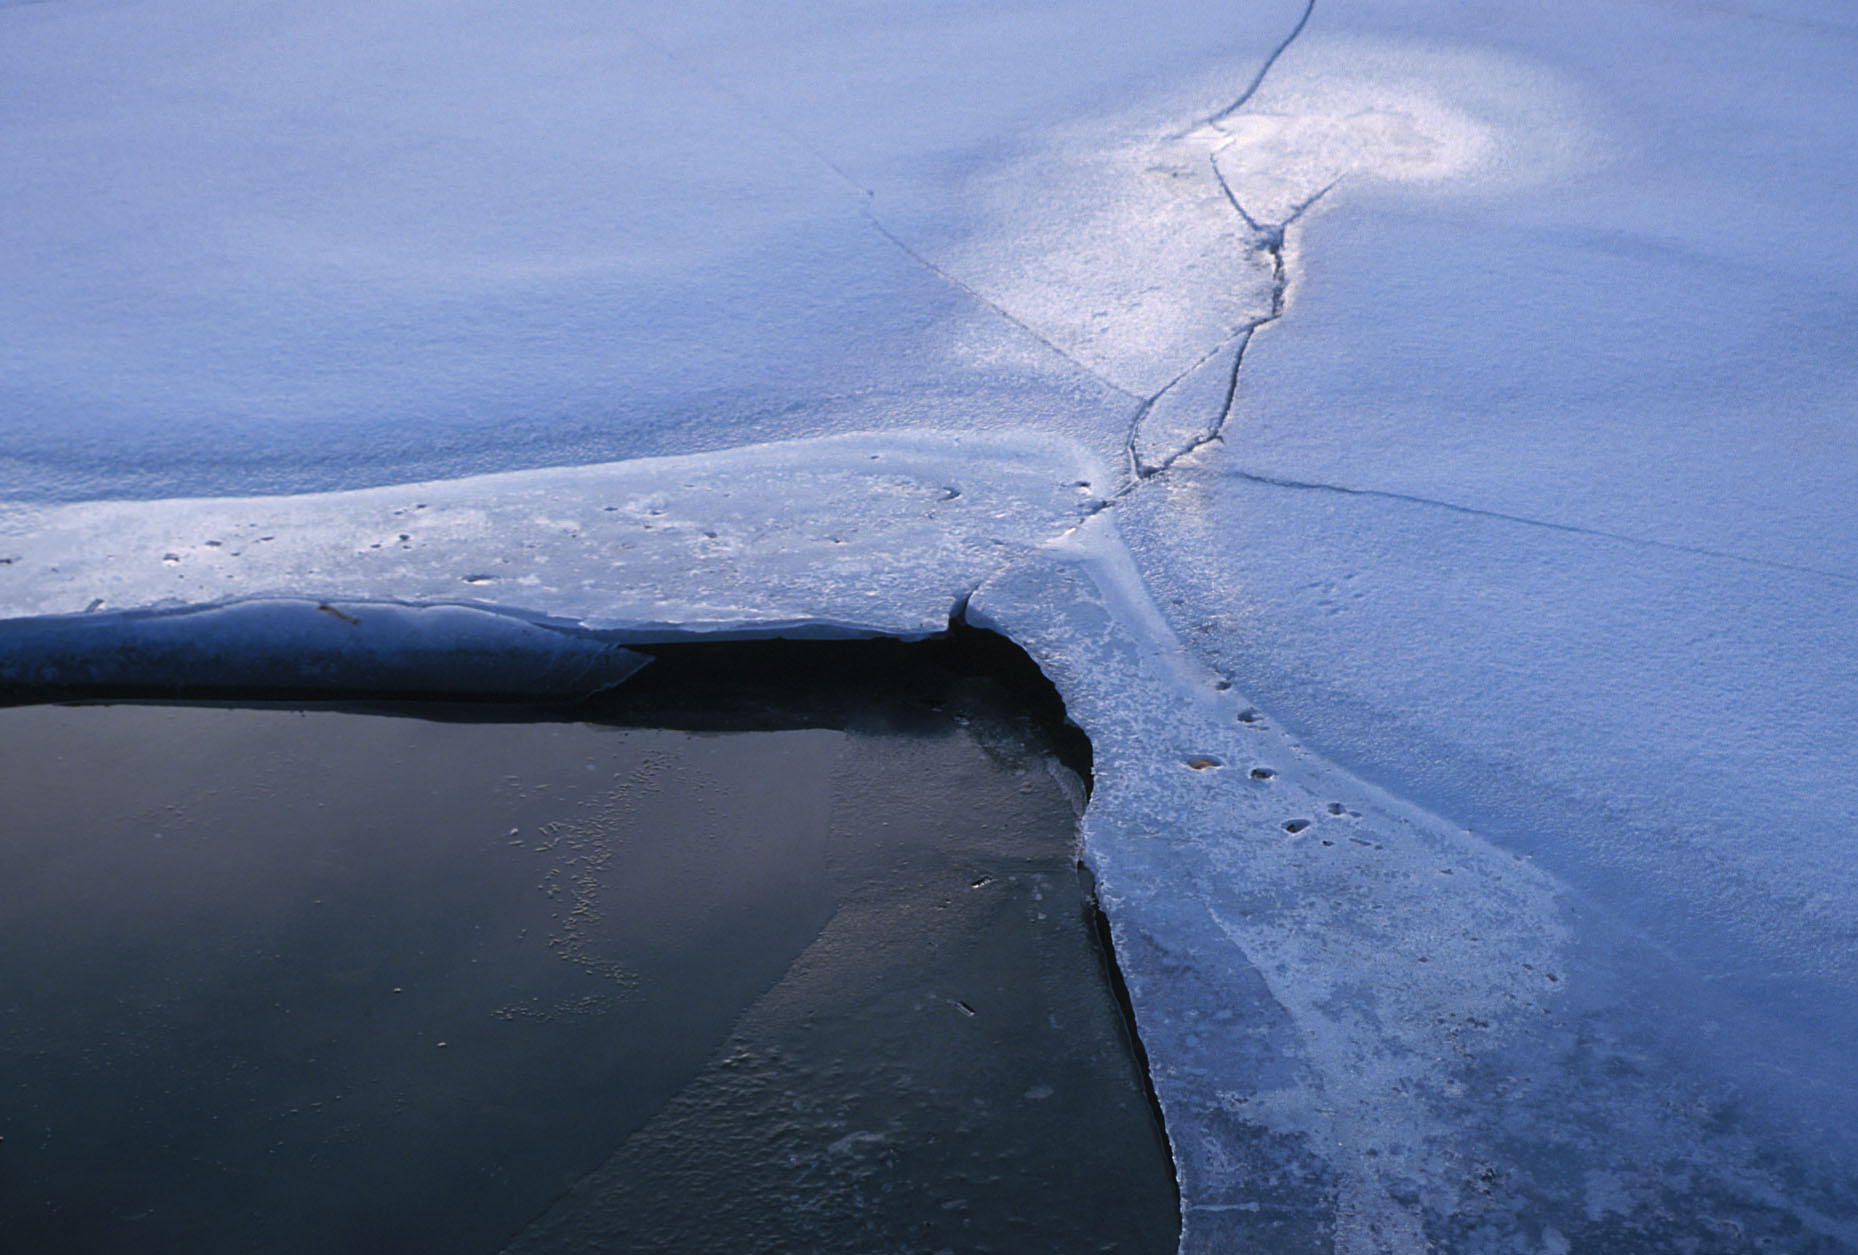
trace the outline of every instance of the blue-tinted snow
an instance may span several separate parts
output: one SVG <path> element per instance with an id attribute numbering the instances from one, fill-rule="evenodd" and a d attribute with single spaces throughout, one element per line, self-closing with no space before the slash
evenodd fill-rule
<path id="1" fill-rule="evenodd" d="M 1816 4 L 1320 2 L 1250 100 L 1229 109 L 1305 11 L 1303 4 L 674 6 L 51 3 L 0 8 L 0 163 L 10 172 L 0 339 L 0 606 L 29 634 L 150 606 L 251 605 L 294 630 L 390 617 L 464 606 L 537 630 L 927 632 L 956 605 L 1021 640 L 1055 679 L 1097 748 L 1100 781 L 1085 822 L 1180 1166 L 1188 1250 L 1858 1250 L 1858 746 L 1857 239 L 1858 22 Z M 447 521 L 409 549 L 394 511 L 424 503 Z M 685 460 L 536 470 L 825 437 Z M 229 552 L 237 524 L 291 550 Z"/>
<path id="2" fill-rule="evenodd" d="M 1453 33 L 1485 55 L 1525 64 L 1575 98 L 1566 169 L 1540 182 L 1517 173 L 1424 189 L 1345 178 L 1305 222 L 1290 315 L 1259 333 L 1225 445 L 1122 513 L 1172 618 L 1236 684 L 1323 753 L 1561 877 L 1582 915 L 1568 978 L 1582 994 L 1530 1070 L 1587 1079 L 1568 1093 L 1511 1099 L 1510 1121 L 1594 1173 L 1668 1154 L 1674 1194 L 1748 1191 L 1819 1204 L 1841 1249 L 1851 1243 L 1858 1024 L 1858 581 L 1858 228 L 1851 204 L 1858 161 L 1858 24 L 1816 6 L 1517 6 L 1467 32 L 1457 8 L 1361 5 L 1323 9 L 1253 104 L 1266 114 L 1329 88 L 1331 47 Z M 1768 1235 L 1783 1249 L 1813 1249 L 1815 1240 L 1698 1201 L 1727 1250 Z M 1706 1147 L 1740 1139 L 1761 1150 L 1728 1185 L 1704 1187 Z M 1641 1114 L 1659 1109 L 1709 1114 L 1685 1134 Z M 1439 77 L 1446 103 L 1463 89 Z"/>
<path id="3" fill-rule="evenodd" d="M 11 260 L 0 293 L 0 398 L 9 419 L 0 482 L 17 494 L 66 497 L 322 489 L 903 425 L 1038 423 L 1105 444 L 1120 434 L 1126 398 L 954 285 L 873 226 L 873 215 L 925 248 L 974 232 L 968 183 L 1062 119 L 1145 99 L 1182 63 L 1219 78 L 1246 72 L 1294 6 L 1263 5 L 1255 25 L 1209 41 L 1200 14 L 1137 22 L 1116 6 L 938 6 L 932 15 L 847 2 L 801 16 L 747 5 L 466 4 L 58 1 L 7 10 L 0 46 L 0 166 L 9 172 L 0 254 Z M 1008 286 L 979 262 L 967 280 L 982 292 Z"/>

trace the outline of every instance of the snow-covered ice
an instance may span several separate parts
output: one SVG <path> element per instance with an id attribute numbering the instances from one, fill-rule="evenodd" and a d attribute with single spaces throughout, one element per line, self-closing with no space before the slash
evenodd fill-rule
<path id="1" fill-rule="evenodd" d="M 1389 3 L 812 5 L 803 14 L 731 3 L 557 6 L 56 1 L 0 8 L 0 151 L 11 193 L 0 231 L 0 647 L 8 676 L 205 665 L 268 639 L 317 651 L 366 634 L 365 658 L 523 657 L 540 687 L 624 674 L 626 643 L 700 634 L 931 634 L 958 614 L 1018 640 L 1051 676 L 1096 749 L 1097 788 L 1083 822 L 1181 1173 L 1186 1251 L 1858 1251 L 1858 507 L 1857 22 L 1808 3 Z"/>

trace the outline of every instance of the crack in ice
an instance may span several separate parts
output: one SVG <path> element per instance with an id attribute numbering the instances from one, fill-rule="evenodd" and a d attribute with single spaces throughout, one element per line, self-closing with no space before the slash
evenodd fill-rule
<path id="1" fill-rule="evenodd" d="M 1272 273 L 1269 313 L 1247 324 L 1232 339 L 1236 341 L 1222 404 L 1203 434 L 1177 447 L 1158 462 L 1145 464 L 1138 449 L 1142 426 L 1157 401 L 1201 364 L 1220 351 L 1221 345 L 1146 402 L 1132 427 L 1126 445 L 1135 482 L 1125 487 L 1124 492 L 1157 474 L 1165 472 L 1186 457 L 1214 443 L 1222 441 L 1232 416 L 1245 354 L 1256 332 L 1283 317 L 1291 277 L 1284 255 L 1286 230 L 1340 181 L 1332 182 L 1296 206 L 1282 222 L 1260 225 L 1244 208 L 1213 161 L 1216 178 L 1235 210 L 1260 240 L 1255 250 L 1270 258 Z"/>
<path id="2" fill-rule="evenodd" d="M 1242 469 L 1233 469 L 1221 472 L 1242 482 L 1288 490 L 1325 492 L 1348 496 L 1369 497 L 1435 508 L 1461 514 L 1617 542 L 1637 547 L 1653 548 L 1848 583 L 1858 584 L 1858 576 L 1831 570 L 1737 554 L 1704 547 L 1658 540 L 1602 529 L 1524 516 L 1386 489 L 1365 488 L 1272 476 Z"/>
<path id="3" fill-rule="evenodd" d="M 1299 37 L 1313 14 L 1316 0 L 1307 0 L 1298 20 L 1291 30 L 1267 57 L 1245 90 L 1231 104 L 1202 120 L 1205 124 L 1214 125 L 1242 109 L 1253 98 L 1276 63 Z"/>
<path id="4" fill-rule="evenodd" d="M 1029 337 L 1070 365 L 1118 394 L 1135 401 L 1143 400 L 1138 395 L 1082 362 L 1016 316 L 1009 310 L 993 301 L 916 250 L 879 219 L 868 201 L 875 198 L 869 190 L 860 188 L 866 197 L 865 216 L 870 225 L 908 257 L 933 275 Z"/>
<path id="5" fill-rule="evenodd" d="M 1281 220 L 1267 223 L 1247 209 L 1218 165 L 1218 157 L 1236 138 L 1229 135 L 1207 155 L 1208 165 L 1225 199 L 1252 235 L 1251 253 L 1268 258 L 1271 274 L 1268 312 L 1244 325 L 1141 403 L 1132 421 L 1124 446 L 1132 480 L 1114 496 L 1121 497 L 1142 483 L 1211 444 L 1222 441 L 1233 411 L 1245 355 L 1255 332 L 1284 316 L 1291 276 L 1285 255 L 1287 231 L 1342 180 L 1340 175 L 1294 205 Z M 1230 346 L 1232 358 L 1221 405 L 1202 433 L 1180 444 L 1156 462 L 1147 462 L 1139 449 L 1144 427 L 1158 402 L 1195 371 Z M 1223 132 L 1218 123 L 1244 107 L 1257 93 L 1271 69 L 1303 32 L 1314 10 L 1316 0 L 1308 0 L 1296 25 L 1267 58 L 1245 91 L 1228 107 L 1206 119 L 1201 124 Z"/>
<path id="6" fill-rule="evenodd" d="M 1004 307 L 995 302 L 918 251 L 879 218 L 875 210 L 876 190 L 863 184 L 800 131 L 727 86 L 689 65 L 684 58 L 633 26 L 627 28 L 637 41 L 696 83 L 728 99 L 743 112 L 759 119 L 768 129 L 799 148 L 826 169 L 858 197 L 863 217 L 874 230 L 913 262 L 1092 379 L 1128 399 L 1140 402 L 1142 398 L 1078 359 Z"/>

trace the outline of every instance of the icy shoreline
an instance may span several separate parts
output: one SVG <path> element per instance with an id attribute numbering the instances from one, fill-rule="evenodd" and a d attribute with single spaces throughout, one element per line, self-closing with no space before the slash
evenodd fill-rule
<path id="1" fill-rule="evenodd" d="M 1017 641 L 1048 674 L 1094 747 L 1098 786 L 1081 827 L 1082 854 L 1096 875 L 1164 1111 L 1183 1191 L 1183 1251 L 1218 1251 L 1267 1241 L 1278 1248 L 1420 1249 L 1428 1227 L 1497 1180 L 1510 1181 L 1509 1213 L 1558 1212 L 1563 1184 L 1532 1179 L 1531 1151 L 1478 1136 L 1494 1100 L 1489 1061 L 1542 1055 L 1566 1015 L 1567 908 L 1555 883 L 1527 862 L 1381 794 L 1305 752 L 1185 649 L 1166 624 L 1094 487 L 1105 474 L 1086 454 L 1036 433 L 832 437 L 728 452 L 309 496 L 15 507 L 0 526 L 0 639 L 8 640 L 5 680 L 80 680 L 85 661 L 110 668 L 156 627 L 192 641 L 194 664 L 207 669 L 269 636 L 278 666 L 303 642 L 367 639 L 371 658 L 412 650 L 441 678 L 447 635 L 472 643 L 466 666 L 479 686 L 495 675 L 496 624 L 532 682 L 536 637 L 561 641 L 558 675 L 621 677 L 625 643 L 806 635 L 929 637 L 958 616 Z M 1616 1160 L 1598 1126 L 1578 1132 L 1599 1159 Z M 1539 1099 L 1511 1114 L 1544 1119 Z"/>
<path id="2" fill-rule="evenodd" d="M 1360 835 L 1391 816 L 1368 816 L 1369 799 L 1313 765 L 1179 645 L 1157 612 L 1093 487 L 1106 473 L 1082 452 L 1034 432 L 829 438 L 701 455 L 307 496 L 59 505 L 10 511 L 0 533 L 5 681 L 52 682 L 224 679 L 224 660 L 239 659 L 247 683 L 304 678 L 291 659 L 311 652 L 330 673 L 413 652 L 434 687 L 443 687 L 445 635 L 472 646 L 458 673 L 486 685 L 496 624 L 532 686 L 538 636 L 556 638 L 570 675 L 623 677 L 623 664 L 588 662 L 587 650 L 691 638 L 933 636 L 955 615 L 1021 643 L 1050 676 L 1095 747 L 1099 785 L 1080 838 L 1114 930 L 1183 1181 L 1184 1250 L 1219 1249 L 1242 1233 L 1326 1228 L 1330 1190 L 1345 1188 L 1356 1211 L 1379 1212 L 1374 1184 L 1325 1171 L 1288 1183 L 1230 1125 L 1234 1096 L 1270 1101 L 1274 1135 L 1300 1141 L 1380 1142 L 1368 1110 L 1349 1111 L 1345 1133 L 1307 1124 L 1322 1103 L 1300 1092 L 1322 1076 L 1332 1088 L 1373 1049 L 1338 1027 L 1285 1021 L 1286 1010 L 1313 1006 L 1324 983 L 1289 971 L 1262 976 L 1244 952 L 1265 933 L 1286 946 L 1316 918 L 1237 921 L 1264 876 L 1298 877 L 1312 870 L 1265 850 L 1369 852 L 1396 865 L 1410 859 Z M 1495 1017 L 1500 992 L 1540 996 L 1515 970 L 1471 988 L 1454 976 L 1450 996 Z M 1538 922 L 1508 941 L 1550 968 L 1553 930 Z M 1233 849 L 1252 849 L 1244 885 L 1219 883 Z M 1462 952 L 1453 965 L 1516 967 L 1511 954 Z M 1329 1061 L 1281 1036 L 1298 1031 L 1341 1052 Z M 1391 996 L 1414 997 L 1412 982 L 1383 972 Z M 192 655 L 158 652 L 156 638 L 188 640 Z M 1281 911 L 1306 892 L 1283 880 Z"/>
<path id="3" fill-rule="evenodd" d="M 628 642 L 779 634 L 929 636 L 959 616 L 1009 634 L 1046 669 L 1095 743 L 1103 780 L 1087 823 L 1182 1170 L 1189 1250 L 1710 1252 L 1858 1250 L 1858 672 L 1858 369 L 1850 107 L 1858 26 L 1805 1 L 1462 7 L 1435 0 L 1041 5 L 468 4 L 66 0 L 1 8 L 0 64 L 21 105 L 0 119 L 14 181 L 0 415 L 0 664 L 24 681 L 159 684 L 203 672 L 314 685 L 337 673 L 408 689 L 574 693 L 624 676 Z"/>

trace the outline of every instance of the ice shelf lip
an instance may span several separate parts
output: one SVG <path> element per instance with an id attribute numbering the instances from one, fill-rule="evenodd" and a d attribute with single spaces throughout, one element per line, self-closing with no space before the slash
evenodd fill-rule
<path id="1" fill-rule="evenodd" d="M 0 697 L 48 694 L 61 696 L 238 693 L 423 695 L 531 700 L 582 698 L 621 683 L 650 661 L 648 656 L 593 634 L 568 632 L 476 608 L 265 598 L 206 607 L 85 614 L 0 621 Z"/>
<path id="2" fill-rule="evenodd" d="M 1758 1142 L 1711 1124 L 1710 1109 L 1672 1109 L 1654 1075 L 1566 1056 L 1575 938 L 1564 887 L 1534 865 L 1309 755 L 1176 637 L 1152 600 L 1111 508 L 1084 515 L 1079 485 L 1105 481 L 1091 457 L 1047 433 L 835 437 L 691 456 L 292 497 L 12 506 L 0 524 L 0 655 L 10 675 L 87 657 L 220 676 L 257 634 L 272 634 L 270 660 L 341 658 L 343 641 L 380 666 L 404 658 L 442 667 L 454 643 L 488 676 L 528 648 L 543 680 L 627 666 L 625 645 L 677 640 L 935 635 L 955 617 L 1010 638 L 1044 671 L 1092 747 L 1096 786 L 1079 829 L 1144 1044 L 1181 1184 L 1184 1252 L 1254 1249 L 1419 1250 L 1468 1206 L 1490 1215 L 1497 1194 L 1518 1235 L 1582 1205 L 1580 1189 L 1541 1170 L 1538 1143 L 1579 1162 L 1640 1163 L 1616 1184 L 1650 1226 L 1691 1196 L 1659 1175 L 1669 1145 L 1683 1144 L 1690 1172 L 1742 1206 L 1771 1209 Z M 1526 1093 L 1504 1078 L 1548 1077 Z"/>
<path id="3" fill-rule="evenodd" d="M 1041 433 L 1009 432 L 846 436 L 755 446 L 721 453 L 502 473 L 457 480 L 295 496 L 15 505 L 0 515 L 0 618 L 220 604 L 267 597 L 499 608 L 567 627 L 693 633 L 843 630 L 855 634 L 922 635 L 945 626 L 952 606 L 1008 555 L 1041 545 L 1077 522 L 1084 482 L 1102 482 L 1098 467 L 1076 448 Z"/>

